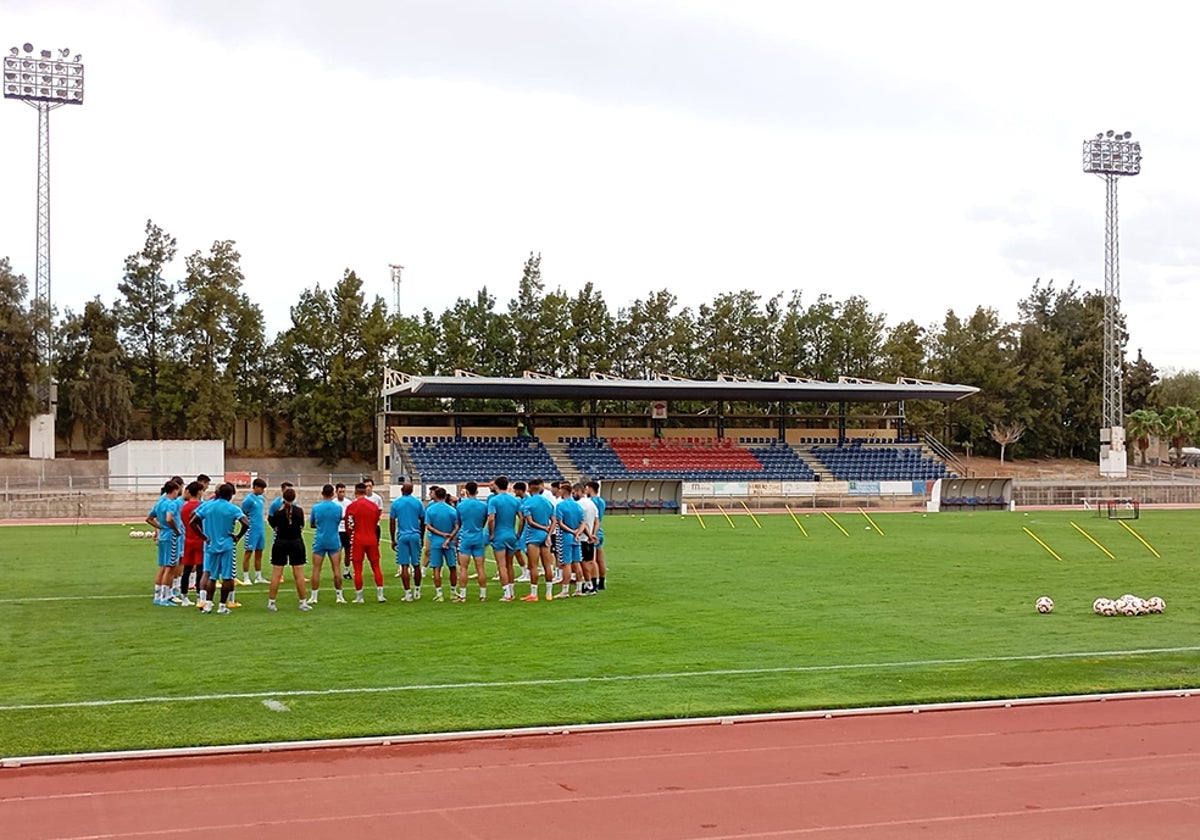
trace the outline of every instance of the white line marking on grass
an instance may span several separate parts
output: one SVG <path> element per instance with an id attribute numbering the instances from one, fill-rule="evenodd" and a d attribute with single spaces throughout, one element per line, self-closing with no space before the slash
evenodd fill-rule
<path id="1" fill-rule="evenodd" d="M 1200 646 L 1056 653 L 880 662 L 714 670 L 496 681 L 480 681 L 364 687 L 282 690 L 269 691 L 175 696 L 156 696 L 25 704 L 0 705 L 0 712 L 149 704 L 204 702 L 218 700 L 249 699 L 261 700 L 265 698 L 354 695 L 385 693 L 571 685 L 777 674 L 828 672 L 1033 661 L 1116 657 L 1200 652 Z"/>
<path id="2" fill-rule="evenodd" d="M 289 712 L 290 710 L 288 706 L 282 702 L 268 697 L 261 702 L 269 710 L 277 712 Z"/>
<path id="3" fill-rule="evenodd" d="M 142 594 L 140 595 L 98 595 L 76 596 L 59 596 L 12 598 L 0 599 L 0 604 L 11 604 L 45 602 L 74 601 L 101 600 L 126 599 L 134 599 L 143 598 L 147 600 L 153 600 L 149 595 Z"/>

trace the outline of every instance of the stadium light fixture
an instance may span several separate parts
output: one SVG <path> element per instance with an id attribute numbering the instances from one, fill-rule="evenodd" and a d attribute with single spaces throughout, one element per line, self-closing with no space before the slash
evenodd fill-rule
<path id="1" fill-rule="evenodd" d="M 1123 389 L 1124 360 L 1119 327 L 1120 288 L 1117 184 L 1120 177 L 1139 175 L 1142 158 L 1140 143 L 1132 140 L 1132 133 L 1128 131 L 1118 132 L 1110 129 L 1083 143 L 1083 172 L 1096 175 L 1105 181 L 1106 191 L 1102 395 L 1102 413 L 1100 433 L 1100 471 L 1102 476 L 1125 478 L 1127 471 L 1124 428 Z"/>
<path id="2" fill-rule="evenodd" d="M 56 59 L 54 50 L 41 50 L 35 58 L 33 44 L 26 42 L 21 49 L 11 47 L 8 55 L 3 57 L 3 68 L 0 80 L 4 98 L 26 102 L 38 112 L 38 127 L 36 253 L 34 300 L 42 313 L 52 312 L 50 254 L 50 149 L 49 113 L 64 105 L 82 105 L 84 98 L 84 68 L 81 54 L 70 59 L 70 48 L 58 48 Z M 56 395 L 51 376 L 54 345 L 52 327 L 46 317 L 40 320 L 37 330 L 39 376 L 36 391 L 39 415 L 34 417 L 30 426 L 30 454 L 34 457 L 54 458 L 54 423 Z"/>

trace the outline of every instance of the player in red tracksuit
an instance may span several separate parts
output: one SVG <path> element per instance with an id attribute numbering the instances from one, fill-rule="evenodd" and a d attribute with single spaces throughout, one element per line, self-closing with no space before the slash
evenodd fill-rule
<path id="1" fill-rule="evenodd" d="M 355 485 L 355 500 L 346 508 L 345 517 L 351 542 L 351 556 L 356 594 L 355 603 L 363 603 L 363 564 L 364 556 L 370 562 L 377 588 L 377 602 L 385 603 L 383 572 L 380 565 L 379 532 L 378 528 L 382 513 L 381 507 L 366 495 L 366 483 L 360 482 Z"/>

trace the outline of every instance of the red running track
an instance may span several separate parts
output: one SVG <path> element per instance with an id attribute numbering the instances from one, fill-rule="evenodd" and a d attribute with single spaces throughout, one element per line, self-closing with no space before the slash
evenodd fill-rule
<path id="1" fill-rule="evenodd" d="M 360 748 L 0 769 L 0 836 L 12 840 L 40 838 L 210 837 L 303 840 L 310 838 L 482 838 L 535 840 L 650 838 L 665 840 L 814 837 L 841 840 L 1088 838 L 1110 836 L 1194 839 L 1200 835 L 1200 696 L 845 717 Z"/>

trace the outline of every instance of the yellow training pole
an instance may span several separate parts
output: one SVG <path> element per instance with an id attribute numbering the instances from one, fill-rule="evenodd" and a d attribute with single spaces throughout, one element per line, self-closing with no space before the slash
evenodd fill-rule
<path id="1" fill-rule="evenodd" d="M 716 505 L 729 524 L 731 528 L 736 528 L 735 524 L 728 514 L 720 505 Z"/>
<path id="2" fill-rule="evenodd" d="M 882 536 L 884 533 L 877 525 L 867 513 L 862 508 L 858 508 L 859 512 L 863 515 L 874 529 Z"/>
<path id="3" fill-rule="evenodd" d="M 1062 558 L 1058 555 L 1044 542 L 1035 534 L 1025 526 L 1022 530 L 1031 537 L 1057 560 L 1061 562 Z"/>
<path id="4" fill-rule="evenodd" d="M 787 504 L 785 507 L 795 523 L 804 536 L 807 537 L 809 536 L 806 530 Z"/>
<path id="5" fill-rule="evenodd" d="M 1105 554 L 1111 559 L 1115 559 L 1114 555 L 1094 538 L 1089 533 L 1074 522 L 1070 522 L 1071 526 L 1073 527 L 1101 550 Z"/>
<path id="6" fill-rule="evenodd" d="M 698 521 L 702 528 L 702 529 L 707 530 L 707 526 L 700 514 L 697 512 L 695 515 Z"/>
<path id="7" fill-rule="evenodd" d="M 825 517 L 835 525 L 842 534 L 848 537 L 849 533 L 826 511 L 822 511 Z"/>
<path id="8" fill-rule="evenodd" d="M 1161 556 L 1137 531 L 1123 521 L 1118 520 L 1121 525 L 1129 532 L 1135 536 L 1156 558 L 1160 558 Z"/>
<path id="9" fill-rule="evenodd" d="M 759 521 L 747 506 L 744 501 L 739 500 L 741 504 L 756 526 L 761 530 L 761 525 Z"/>

